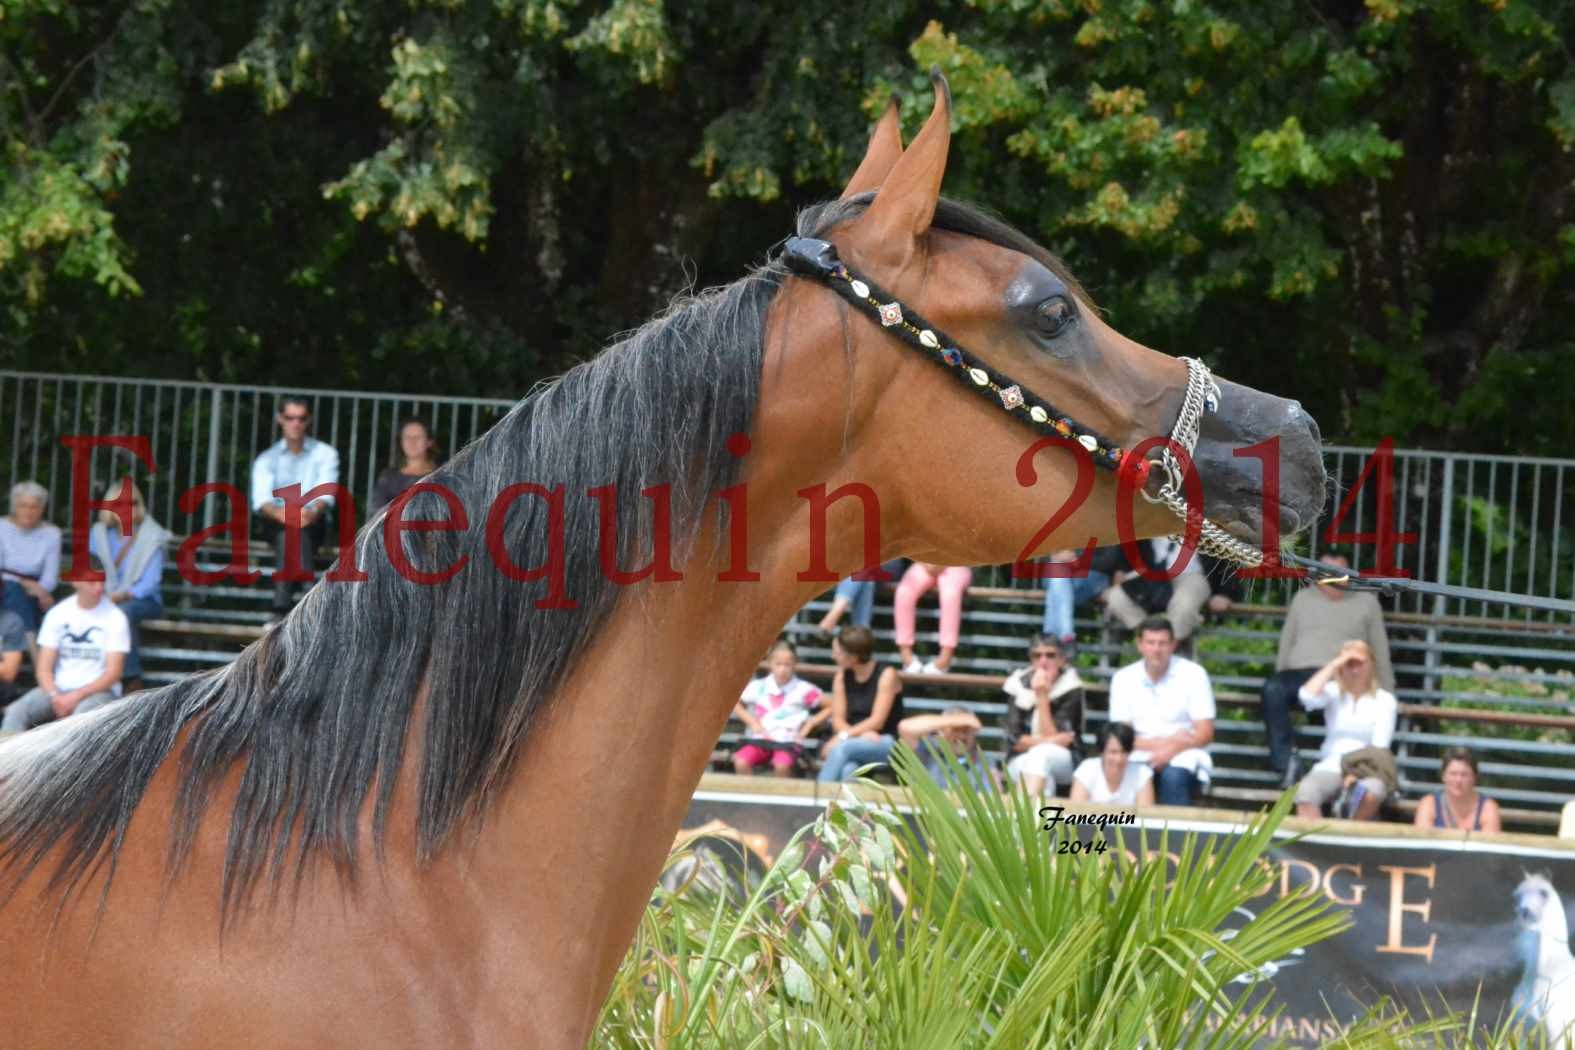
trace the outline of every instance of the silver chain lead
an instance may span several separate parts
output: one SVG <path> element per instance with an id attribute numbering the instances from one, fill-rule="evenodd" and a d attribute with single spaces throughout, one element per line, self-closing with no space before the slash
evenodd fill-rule
<path id="1" fill-rule="evenodd" d="M 1198 551 L 1248 567 L 1260 566 L 1264 560 L 1262 552 L 1203 517 L 1202 508 L 1192 508 L 1185 499 L 1182 469 L 1171 447 L 1167 443 L 1157 464 L 1163 473 L 1163 483 L 1157 493 L 1151 494 L 1146 486 L 1139 490 L 1148 502 L 1165 505 L 1178 517 L 1189 524 L 1195 519 L 1202 521 Z M 1188 384 L 1171 440 L 1191 457 L 1199 437 L 1204 414 L 1218 409 L 1221 393 L 1206 365 L 1196 358 L 1183 358 L 1188 370 Z M 1184 535 L 1171 535 L 1173 540 L 1181 543 L 1184 539 Z"/>

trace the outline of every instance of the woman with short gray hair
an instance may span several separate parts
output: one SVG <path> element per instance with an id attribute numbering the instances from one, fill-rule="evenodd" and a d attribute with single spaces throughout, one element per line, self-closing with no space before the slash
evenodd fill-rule
<path id="1" fill-rule="evenodd" d="M 0 579 L 3 583 L 0 607 L 17 614 L 27 631 L 36 633 L 43 615 L 54 603 L 52 592 L 58 584 L 61 547 L 61 529 L 43 520 L 49 497 L 48 490 L 36 482 L 24 481 L 11 486 L 9 500 L 9 515 L 0 520 Z"/>

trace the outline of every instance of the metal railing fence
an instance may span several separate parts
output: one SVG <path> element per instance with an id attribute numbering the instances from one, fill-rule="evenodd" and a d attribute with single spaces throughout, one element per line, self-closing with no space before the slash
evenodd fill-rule
<path id="1" fill-rule="evenodd" d="M 364 520 L 376 477 L 395 457 L 399 420 L 410 414 L 425 418 L 443 449 L 451 453 L 482 434 L 517 402 L 508 399 L 443 397 L 0 371 L 0 481 L 37 480 L 52 491 L 50 519 L 64 526 L 69 520 L 70 453 L 60 442 L 67 435 L 140 435 L 148 437 L 158 473 L 136 469 L 154 517 L 180 534 L 208 525 L 216 500 L 189 514 L 179 509 L 179 495 L 193 486 L 212 481 L 229 482 L 246 492 L 252 458 L 279 437 L 274 417 L 282 395 L 301 395 L 312 405 L 314 435 L 334 445 L 341 454 L 341 480 L 357 499 L 359 520 Z M 1329 445 L 1324 451 L 1333 489 L 1324 515 L 1299 546 L 1315 554 L 1325 549 L 1324 532 L 1348 493 L 1353 493 L 1350 511 L 1338 524 L 1342 533 L 1370 535 L 1366 541 L 1343 544 L 1360 570 L 1376 566 L 1388 530 L 1394 564 L 1420 578 L 1467 586 L 1575 599 L 1575 460 L 1469 454 L 1395 449 L 1391 482 L 1391 522 L 1379 522 L 1379 470 L 1367 471 L 1375 450 Z M 1569 620 L 1556 614 L 1450 599 L 1407 596 L 1397 599 L 1400 610 L 1438 615 L 1474 615 L 1531 621 Z M 129 453 L 100 449 L 91 457 L 91 481 L 107 482 L 132 466 Z M 1038 582 L 1013 580 L 1009 565 L 976 573 L 976 584 L 1038 586 Z M 1258 582 L 1252 591 L 1255 601 L 1284 601 L 1294 584 Z"/>
<path id="2" fill-rule="evenodd" d="M 1381 474 L 1374 464 L 1376 449 L 1334 445 L 1323 448 L 1331 493 L 1319 520 L 1296 540 L 1296 550 L 1315 557 L 1325 551 L 1331 523 L 1342 535 L 1367 538 L 1337 543 L 1358 571 L 1373 572 L 1383 563 L 1386 546 L 1390 565 L 1416 579 L 1521 594 L 1575 600 L 1575 460 L 1394 449 L 1389 479 L 1388 522 L 1380 521 Z M 1393 600 L 1394 610 L 1439 616 L 1473 616 L 1569 624 L 1570 616 L 1485 602 L 1404 593 Z M 1248 590 L 1253 602 L 1286 603 L 1299 581 L 1254 581 Z M 1015 580 L 1008 565 L 975 577 L 975 582 L 1003 586 L 1040 586 Z"/>
<path id="3" fill-rule="evenodd" d="M 69 523 L 71 453 L 60 440 L 69 435 L 134 435 L 148 438 L 157 472 L 149 474 L 128 451 L 100 448 L 91 454 L 90 483 L 106 483 L 132 470 L 141 485 L 152 516 L 179 534 L 188 534 L 211 522 L 207 515 L 226 513 L 212 497 L 191 513 L 180 510 L 179 496 L 200 483 L 227 482 L 248 493 L 252 459 L 280 437 L 275 417 L 283 396 L 305 397 L 312 409 L 312 434 L 334 446 L 341 456 L 341 481 L 356 499 L 359 520 L 364 520 L 377 476 L 395 460 L 400 422 L 409 415 L 426 419 L 443 451 L 450 453 L 480 436 L 513 407 L 514 401 L 485 398 L 423 397 L 354 391 L 334 391 L 0 371 L 0 464 L 6 492 L 18 480 L 36 480 L 51 491 L 49 519 L 63 526 Z"/>

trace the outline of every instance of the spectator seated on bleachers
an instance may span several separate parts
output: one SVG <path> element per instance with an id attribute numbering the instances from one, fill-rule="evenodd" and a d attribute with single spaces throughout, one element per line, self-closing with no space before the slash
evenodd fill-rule
<path id="1" fill-rule="evenodd" d="M 1009 698 L 1005 722 L 1007 774 L 1013 781 L 1021 781 L 1029 795 L 1038 797 L 1048 785 L 1069 785 L 1082 754 L 1085 702 L 1083 684 L 1075 668 L 1067 666 L 1065 653 L 1057 639 L 1037 634 L 1029 644 L 1030 664 L 1011 673 L 1002 686 Z"/>
<path id="2" fill-rule="evenodd" d="M 1371 650 L 1378 683 L 1391 692 L 1396 688 L 1382 610 L 1372 593 L 1347 591 L 1343 586 L 1311 584 L 1299 591 L 1293 599 L 1280 635 L 1275 673 L 1262 685 L 1262 715 L 1267 729 L 1270 768 L 1283 774 L 1281 785 L 1287 787 L 1298 781 L 1300 770 L 1294 747 L 1293 706 L 1299 690 L 1317 670 L 1336 656 L 1347 639 L 1364 640 Z M 1321 560 L 1344 568 L 1349 563 L 1342 555 L 1326 554 Z"/>
<path id="3" fill-rule="evenodd" d="M 874 634 L 868 627 L 853 625 L 842 628 L 832 645 L 832 656 L 838 667 L 832 679 L 831 720 L 834 734 L 818 775 L 820 782 L 837 782 L 852 779 L 860 766 L 886 762 L 895 743 L 896 727 L 905 715 L 902 678 L 896 667 L 874 661 Z"/>
<path id="4" fill-rule="evenodd" d="M 959 705 L 946 708 L 940 715 L 914 715 L 903 719 L 897 727 L 902 743 L 916 752 L 922 764 L 939 787 L 950 789 L 955 775 L 960 775 L 964 783 L 971 783 L 977 791 L 988 792 L 1000 790 L 993 764 L 977 743 L 982 726 L 976 715 L 967 708 Z M 943 757 L 943 748 L 955 761 L 958 768 L 954 774 Z"/>
<path id="5" fill-rule="evenodd" d="M 0 609 L 0 706 L 10 703 L 17 695 L 16 684 L 27 648 L 26 634 L 21 618 L 9 610 Z"/>
<path id="6" fill-rule="evenodd" d="M 1131 574 L 1106 591 L 1105 602 L 1110 615 L 1128 629 L 1135 630 L 1148 616 L 1161 615 L 1171 622 L 1177 643 L 1188 642 L 1202 621 L 1206 610 L 1212 603 L 1216 611 L 1224 611 L 1230 604 L 1229 594 L 1223 592 L 1216 598 L 1215 583 L 1211 579 L 1204 560 L 1194 549 L 1174 578 L 1148 580 L 1133 568 Z M 1182 558 L 1183 546 L 1179 539 L 1173 537 L 1140 543 L 1151 570 L 1170 572 Z M 1222 570 L 1216 570 L 1223 587 L 1230 576 Z"/>
<path id="7" fill-rule="evenodd" d="M 74 596 L 54 605 L 42 620 L 38 640 L 37 686 L 7 708 L 0 729 L 19 732 L 72 714 L 83 713 L 111 702 L 118 696 L 125 655 L 130 647 L 129 625 L 123 612 L 105 597 L 103 580 L 87 581 L 73 581 Z M 90 567 L 102 573 L 103 564 L 90 555 Z"/>
<path id="8" fill-rule="evenodd" d="M 1205 615 L 1216 617 L 1224 615 L 1238 602 L 1242 601 L 1245 593 L 1238 565 L 1227 560 L 1200 553 L 1195 556 L 1200 560 L 1210 587 L 1210 595 L 1201 611 Z"/>
<path id="9" fill-rule="evenodd" d="M 1324 711 L 1326 731 L 1318 762 L 1300 783 L 1295 797 L 1299 817 L 1319 819 L 1325 805 L 1343 795 L 1343 805 L 1337 806 L 1336 815 L 1350 819 L 1374 820 L 1393 787 L 1394 774 L 1361 775 L 1352 767 L 1354 755 L 1372 748 L 1387 755 L 1396 727 L 1399 706 L 1393 694 L 1378 685 L 1372 651 L 1364 641 L 1347 641 L 1333 659 L 1317 670 L 1298 692 L 1303 708 Z M 1373 757 L 1382 766 L 1382 756 Z"/>
<path id="10" fill-rule="evenodd" d="M 375 514 L 396 499 L 422 478 L 433 472 L 441 461 L 441 452 L 426 421 L 413 415 L 402 420 L 398 432 L 398 451 L 392 463 L 376 478 L 369 514 Z"/>
<path id="11" fill-rule="evenodd" d="M 0 520 L 0 606 L 21 618 L 25 632 L 37 634 L 43 616 L 54 603 L 53 591 L 58 584 L 62 534 L 58 527 L 43 520 L 49 497 L 48 490 L 35 482 L 27 481 L 12 485 L 9 496 L 9 516 Z"/>
<path id="12" fill-rule="evenodd" d="M 172 534 L 149 515 L 142 493 L 127 476 L 122 484 L 130 489 L 132 501 L 132 536 L 123 537 L 121 519 L 111 511 L 102 511 L 89 533 L 90 551 L 104 563 L 106 596 L 128 617 L 131 633 L 131 648 L 126 659 L 123 677 L 127 689 L 139 688 L 142 674 L 140 655 L 140 626 L 143 621 L 162 616 L 161 580 L 165 561 L 165 546 Z"/>
<path id="13" fill-rule="evenodd" d="M 851 614 L 852 624 L 868 627 L 872 624 L 877 581 L 873 579 L 860 579 L 855 575 L 841 580 L 836 587 L 831 607 L 818 623 L 818 629 L 825 635 L 836 629 L 844 616 Z M 900 579 L 903 569 L 904 559 L 899 558 L 883 563 L 880 567 L 881 572 L 890 580 Z"/>
<path id="14" fill-rule="evenodd" d="M 913 674 L 941 674 L 949 670 L 960 637 L 963 600 L 972 579 L 972 569 L 961 566 L 942 566 L 914 561 L 904 574 L 897 588 L 893 610 L 895 633 L 903 672 Z M 939 651 L 934 660 L 921 663 L 914 654 L 917 604 L 920 597 L 933 587 L 938 591 L 940 612 Z"/>
<path id="15" fill-rule="evenodd" d="M 1414 818 L 1414 826 L 1496 833 L 1503 831 L 1499 803 L 1478 792 L 1478 767 L 1475 755 L 1466 747 L 1452 747 L 1444 753 L 1440 769 L 1443 790 L 1426 795 L 1419 802 Z"/>
<path id="16" fill-rule="evenodd" d="M 1107 722 L 1100 733 L 1097 743 L 1098 755 L 1082 761 L 1074 772 L 1070 796 L 1071 801 L 1134 806 L 1154 805 L 1155 801 L 1152 770 L 1147 764 L 1131 761 L 1135 738 L 1132 726 L 1124 722 Z"/>
<path id="17" fill-rule="evenodd" d="M 1162 805 L 1191 805 L 1195 794 L 1210 781 L 1213 765 L 1207 749 L 1214 737 L 1215 700 L 1209 675 L 1201 665 L 1175 654 L 1176 638 L 1170 622 L 1162 616 L 1151 617 L 1139 623 L 1137 644 L 1142 659 L 1115 672 L 1109 686 L 1109 720 L 1132 724 L 1136 736 L 1133 760 L 1148 764 L 1154 773 L 1157 801 Z"/>
<path id="18" fill-rule="evenodd" d="M 287 526 L 284 500 L 274 493 L 298 484 L 302 494 L 339 481 L 340 456 L 332 446 L 308 436 L 311 416 L 309 404 L 304 398 L 288 396 L 281 399 L 277 418 L 283 437 L 257 456 L 252 466 L 250 504 L 263 532 L 275 549 L 272 618 L 282 618 L 289 610 L 302 581 L 283 578 L 290 543 L 295 540 Z M 299 540 L 302 571 L 308 576 L 313 575 L 317 549 L 324 541 L 332 499 L 327 495 L 314 498 L 302 510 Z"/>
<path id="19" fill-rule="evenodd" d="M 822 702 L 824 695 L 819 688 L 796 676 L 797 650 L 791 642 L 781 639 L 772 648 L 768 656 L 769 674 L 752 680 L 744 689 L 734 711 L 746 727 L 747 735 L 776 745 L 769 748 L 761 743 L 745 742 L 733 755 L 734 770 L 741 775 L 752 775 L 756 767 L 771 762 L 775 776 L 789 777 L 796 766 L 803 744 L 814 730 L 832 714 L 830 705 Z"/>

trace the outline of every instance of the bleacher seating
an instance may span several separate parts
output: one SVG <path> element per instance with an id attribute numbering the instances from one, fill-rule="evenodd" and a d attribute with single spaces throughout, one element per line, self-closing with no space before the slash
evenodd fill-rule
<path id="1" fill-rule="evenodd" d="M 1400 796 L 1387 807 L 1391 819 L 1410 819 L 1419 797 L 1438 789 L 1438 755 L 1448 746 L 1468 745 L 1478 753 L 1485 789 L 1500 802 L 1507 828 L 1549 830 L 1557 826 L 1561 808 L 1575 791 L 1575 626 L 1531 620 L 1387 615 L 1402 712 L 1394 744 L 1401 776 Z M 1272 667 L 1285 609 L 1278 606 L 1240 605 L 1199 632 L 1194 656 L 1210 669 L 1220 710 L 1212 752 L 1217 762 L 1210 803 L 1255 808 L 1278 796 L 1278 775 L 1269 770 L 1257 691 Z M 969 590 L 963 637 L 950 675 L 909 676 L 905 702 L 911 710 L 934 711 L 959 702 L 973 710 L 986 725 L 980 741 L 998 755 L 1003 747 L 1003 675 L 1023 664 L 1027 638 L 1040 628 L 1043 592 L 1030 589 L 975 587 Z M 1105 718 L 1105 689 L 1114 670 L 1136 658 L 1135 648 L 1105 624 L 1083 617 L 1077 623 L 1082 643 L 1075 663 L 1088 685 L 1090 728 Z M 832 672 L 829 645 L 815 625 L 829 604 L 823 599 L 811 603 L 785 628 L 799 645 L 802 675 L 825 682 Z M 894 657 L 889 602 L 878 602 L 875 621 L 879 659 Z M 1298 723 L 1298 746 L 1308 766 L 1314 760 L 1323 729 Z M 935 644 L 935 610 L 920 606 L 919 650 Z M 1488 690 L 1508 684 L 1529 695 L 1502 695 Z M 719 754 L 731 741 L 725 733 Z"/>
<path id="2" fill-rule="evenodd" d="M 1534 620 L 1392 614 L 1387 617 L 1402 712 L 1395 743 L 1402 784 L 1388 816 L 1408 819 L 1421 796 L 1438 788 L 1437 757 L 1445 747 L 1465 744 L 1478 752 L 1485 789 L 1501 802 L 1507 827 L 1551 831 L 1575 786 L 1575 625 Z M 1284 607 L 1240 604 L 1199 632 L 1195 656 L 1211 670 L 1220 710 L 1212 751 L 1217 765 L 1210 803 L 1254 809 L 1277 796 L 1277 775 L 1267 770 L 1267 750 L 1258 710 L 1258 689 L 1272 665 Z M 264 632 L 271 594 L 266 575 L 272 548 L 253 543 L 250 563 L 265 575 L 253 584 L 195 585 L 181 580 L 173 556 L 166 558 L 163 617 L 143 624 L 144 683 L 153 686 L 226 663 Z M 980 741 L 998 755 L 1004 746 L 1002 678 L 1023 663 L 1027 637 L 1038 630 L 1042 612 L 1042 591 L 977 585 L 968 592 L 962 640 L 950 674 L 907 676 L 906 705 L 915 712 L 935 712 L 958 702 L 972 709 L 985 725 Z M 1082 617 L 1076 666 L 1088 685 L 1090 731 L 1105 718 L 1105 689 L 1114 670 L 1137 657 L 1130 641 L 1093 619 Z M 800 648 L 801 675 L 825 683 L 833 670 L 828 641 L 815 625 L 829 604 L 824 596 L 803 608 L 785 628 Z M 875 613 L 878 659 L 895 658 L 889 588 L 883 588 Z M 919 651 L 934 650 L 936 615 L 933 604 L 920 604 Z M 1321 728 L 1298 723 L 1298 746 L 1309 765 L 1320 743 Z M 728 757 L 742 727 L 731 722 L 714 755 L 719 768 L 731 769 Z M 216 548 L 198 561 L 205 571 L 219 569 L 228 552 Z M 319 569 L 327 568 L 336 551 L 321 550 Z"/>

